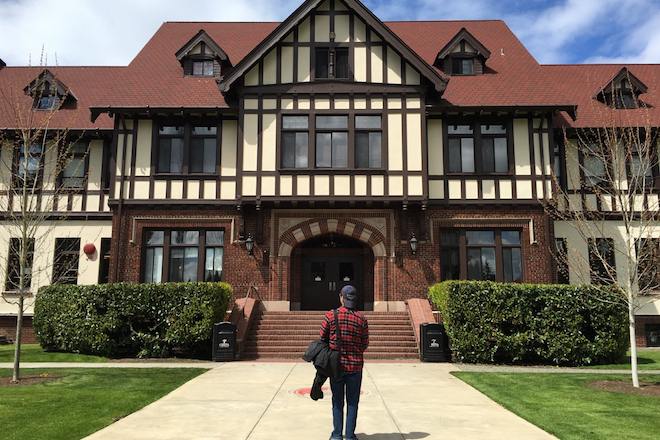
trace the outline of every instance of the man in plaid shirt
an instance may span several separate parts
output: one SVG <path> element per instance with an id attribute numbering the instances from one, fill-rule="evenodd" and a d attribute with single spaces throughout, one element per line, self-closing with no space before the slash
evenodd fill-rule
<path id="1" fill-rule="evenodd" d="M 357 291 L 354 286 L 347 285 L 342 288 L 340 298 L 342 306 L 338 308 L 338 321 L 340 333 L 341 359 L 341 369 L 342 373 L 340 379 L 331 379 L 333 423 L 333 430 L 330 440 L 342 440 L 344 395 L 347 403 L 346 424 L 346 440 L 356 440 L 355 431 L 362 378 L 362 371 L 364 362 L 363 353 L 369 345 L 369 333 L 367 319 L 355 309 L 357 297 Z M 334 313 L 331 309 L 326 315 L 320 331 L 321 339 L 328 341 L 331 348 L 338 349 L 335 327 Z"/>

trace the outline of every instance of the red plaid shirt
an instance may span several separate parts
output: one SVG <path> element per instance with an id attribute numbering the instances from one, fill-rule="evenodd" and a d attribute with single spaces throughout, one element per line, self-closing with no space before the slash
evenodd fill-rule
<path id="1" fill-rule="evenodd" d="M 362 370 L 364 362 L 363 353 L 367 348 L 369 344 L 369 336 L 368 323 L 365 317 L 357 311 L 342 306 L 338 309 L 338 320 L 340 328 L 341 356 L 341 362 L 342 372 L 351 373 L 355 373 Z M 331 348 L 337 349 L 335 328 L 334 311 L 330 310 L 326 314 L 324 321 L 321 326 L 320 333 L 321 340 L 328 341 Z"/>

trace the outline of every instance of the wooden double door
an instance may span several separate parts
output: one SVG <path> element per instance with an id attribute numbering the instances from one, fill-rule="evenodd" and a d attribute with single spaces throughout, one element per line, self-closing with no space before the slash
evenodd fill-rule
<path id="1" fill-rule="evenodd" d="M 355 286 L 358 292 L 357 310 L 364 310 L 364 291 L 363 274 L 364 256 L 354 254 L 336 255 L 304 254 L 301 260 L 301 310 L 329 310 L 340 305 L 339 296 L 342 288 L 349 284 Z"/>

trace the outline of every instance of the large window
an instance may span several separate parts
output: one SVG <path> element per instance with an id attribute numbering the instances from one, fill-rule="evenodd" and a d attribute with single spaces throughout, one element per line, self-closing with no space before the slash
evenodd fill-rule
<path id="1" fill-rule="evenodd" d="M 148 283 L 171 282 L 195 282 L 202 281 L 213 282 L 222 280 L 222 274 L 224 247 L 224 230 L 150 230 L 145 232 L 145 256 L 143 268 L 143 281 Z"/>
<path id="2" fill-rule="evenodd" d="M 11 238 L 10 244 L 5 286 L 5 291 L 18 291 L 20 288 L 20 255 L 25 251 L 25 262 L 23 276 L 23 285 L 24 289 L 29 290 L 31 286 L 32 269 L 34 253 L 34 240 L 29 240 L 25 249 L 21 247 L 22 240 L 18 238 Z"/>
<path id="3" fill-rule="evenodd" d="M 504 282 L 522 282 L 522 265 L 521 232 L 517 230 L 490 230 L 452 229 L 440 231 L 441 275 L 442 280 L 455 279 L 484 280 Z"/>
<path id="4" fill-rule="evenodd" d="M 590 280 L 592 284 L 603 285 L 613 284 L 616 280 L 616 272 L 615 261 L 614 244 L 613 239 L 607 238 L 588 239 L 589 262 L 590 268 Z"/>
<path id="5" fill-rule="evenodd" d="M 161 125 L 158 132 L 157 173 L 204 173 L 209 174 L 216 172 L 217 142 L 217 126 L 208 126 L 200 124 L 192 125 L 187 124 L 183 125 Z"/>
<path id="6" fill-rule="evenodd" d="M 344 168 L 348 167 L 348 116 L 316 116 L 316 168 Z"/>
<path id="7" fill-rule="evenodd" d="M 452 173 L 510 173 L 510 151 L 506 124 L 486 124 L 482 123 L 466 124 L 451 124 L 447 125 L 448 145 L 448 171 Z"/>
<path id="8" fill-rule="evenodd" d="M 320 79 L 330 78 L 343 79 L 349 78 L 349 53 L 348 48 L 317 48 L 315 52 L 315 78 Z"/>
<path id="9" fill-rule="evenodd" d="M 77 284 L 79 263 L 80 247 L 80 238 L 56 238 L 53 272 L 53 284 Z"/>
<path id="10" fill-rule="evenodd" d="M 84 142 L 78 142 L 71 146 L 67 155 L 67 161 L 61 175 L 61 184 L 64 189 L 79 189 L 83 188 L 87 170 L 86 166 L 87 146 Z"/>
<path id="11" fill-rule="evenodd" d="M 31 187 L 38 186 L 40 181 L 43 167 L 42 158 L 42 147 L 39 145 L 31 145 L 27 147 L 23 145 L 21 145 L 18 156 L 16 159 L 16 172 L 15 176 L 17 186 L 21 187 L 24 185 Z"/>
<path id="12" fill-rule="evenodd" d="M 281 164 L 282 168 L 308 168 L 311 164 L 317 168 L 382 168 L 382 163 L 383 136 L 382 131 L 382 117 L 378 115 L 317 115 L 311 118 L 307 115 L 284 115 L 282 119 Z"/>
<path id="13" fill-rule="evenodd" d="M 584 185 L 588 188 L 593 188 L 606 185 L 607 181 L 607 171 L 605 163 L 603 150 L 599 144 L 594 143 L 585 145 L 583 149 L 583 165 Z"/>
<path id="14" fill-rule="evenodd" d="M 637 278 L 639 286 L 640 292 L 647 293 L 660 290 L 660 239 L 655 238 L 636 239 Z"/>

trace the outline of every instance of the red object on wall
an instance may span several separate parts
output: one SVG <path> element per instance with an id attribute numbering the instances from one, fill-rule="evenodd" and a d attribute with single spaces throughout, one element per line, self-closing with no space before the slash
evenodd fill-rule
<path id="1" fill-rule="evenodd" d="M 92 243 L 88 243 L 84 245 L 83 250 L 84 253 L 89 256 L 93 255 L 96 251 L 96 248 L 94 244 Z"/>

